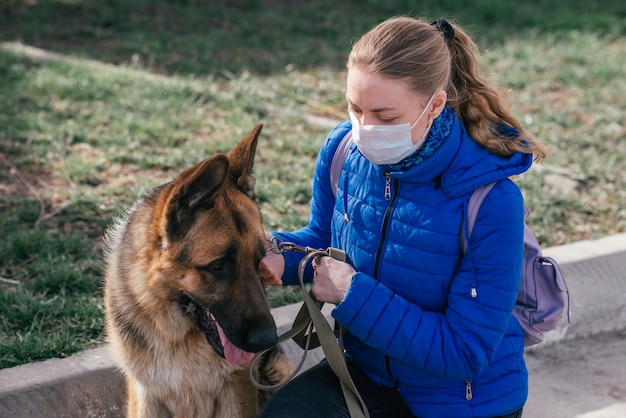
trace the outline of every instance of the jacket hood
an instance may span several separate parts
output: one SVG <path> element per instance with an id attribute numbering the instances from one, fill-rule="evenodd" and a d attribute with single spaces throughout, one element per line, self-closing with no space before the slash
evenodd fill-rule
<path id="1" fill-rule="evenodd" d="M 532 164 L 532 155 L 518 152 L 509 157 L 501 157 L 492 153 L 478 144 L 470 137 L 461 121 L 455 115 L 451 128 L 450 134 L 434 153 L 430 157 L 409 169 L 402 172 L 394 172 L 391 176 L 410 182 L 428 182 L 437 179 L 446 194 L 452 197 L 456 197 L 470 192 L 481 185 L 520 174 L 528 170 Z M 503 128 L 503 142 L 507 136 L 517 132 L 511 128 Z"/>

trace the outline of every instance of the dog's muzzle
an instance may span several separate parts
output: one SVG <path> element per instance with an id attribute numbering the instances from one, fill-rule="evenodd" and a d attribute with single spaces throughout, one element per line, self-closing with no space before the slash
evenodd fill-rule
<path id="1" fill-rule="evenodd" d="M 182 295 L 179 300 L 179 306 L 181 307 L 183 314 L 192 318 L 197 329 L 205 335 L 207 341 L 217 354 L 232 364 L 236 365 L 250 361 L 254 357 L 254 353 L 248 352 L 234 345 L 227 337 L 210 310 L 198 302 L 186 295 Z"/>

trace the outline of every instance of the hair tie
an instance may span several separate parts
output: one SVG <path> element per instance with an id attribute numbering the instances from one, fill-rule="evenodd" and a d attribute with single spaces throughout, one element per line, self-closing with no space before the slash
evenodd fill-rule
<path id="1" fill-rule="evenodd" d="M 444 38 L 447 43 L 450 43 L 454 37 L 455 33 L 454 29 L 448 21 L 444 19 L 439 19 L 431 22 L 432 27 L 433 26 L 442 33 Z"/>

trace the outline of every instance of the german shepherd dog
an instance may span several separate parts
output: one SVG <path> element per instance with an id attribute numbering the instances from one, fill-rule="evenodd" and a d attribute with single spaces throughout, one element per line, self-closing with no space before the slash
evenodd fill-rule
<path id="1" fill-rule="evenodd" d="M 125 216 L 117 220 L 105 233 L 105 303 L 107 335 L 118 363 L 126 377 L 128 398 L 127 415 L 134 418 L 180 417 L 185 418 L 199 417 L 230 418 L 255 416 L 270 394 L 259 392 L 250 382 L 249 371 L 252 354 L 277 344 L 277 330 L 269 309 L 259 275 L 259 265 L 265 253 L 264 234 L 260 212 L 254 200 L 254 179 L 252 171 L 258 137 L 262 127 L 260 123 L 227 154 L 217 154 L 183 171 L 173 180 L 155 189 L 136 203 Z M 262 362 L 253 373 L 258 381 L 268 384 L 278 383 L 290 375 L 290 360 L 277 347 L 265 355 Z"/>

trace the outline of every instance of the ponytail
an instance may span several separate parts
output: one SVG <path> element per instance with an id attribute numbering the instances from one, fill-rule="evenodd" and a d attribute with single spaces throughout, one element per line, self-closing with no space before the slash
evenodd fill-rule
<path id="1" fill-rule="evenodd" d="M 542 160 L 546 155 L 545 147 L 535 139 L 535 137 L 525 130 L 514 116 L 497 88 L 483 79 L 476 57 L 478 53 L 478 48 L 471 38 L 456 25 L 452 25 L 454 35 L 447 43 L 450 51 L 451 61 L 450 79 L 447 88 L 448 102 L 463 122 L 471 137 L 478 143 L 498 155 L 503 156 L 509 156 L 516 152 L 533 153 L 536 160 Z M 512 138 L 504 133 L 502 125 L 512 127 L 520 134 Z"/>

